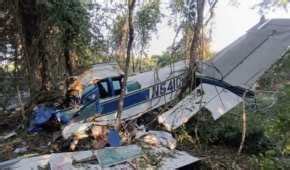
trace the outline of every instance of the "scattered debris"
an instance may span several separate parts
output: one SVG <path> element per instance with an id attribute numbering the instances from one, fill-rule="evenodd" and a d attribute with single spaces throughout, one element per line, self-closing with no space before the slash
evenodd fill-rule
<path id="1" fill-rule="evenodd" d="M 57 153 L 44 155 L 31 157 L 21 157 L 0 163 L 0 169 L 11 169 L 15 170 L 30 169 L 38 169 L 43 168 L 63 170 L 70 169 L 70 170 L 79 169 L 131 169 L 148 168 L 153 169 L 157 168 L 156 165 L 152 165 L 144 159 L 143 155 L 145 154 L 139 146 L 135 145 L 126 145 L 128 146 L 112 147 L 106 148 L 98 150 L 80 151 L 76 152 L 71 152 Z M 162 147 L 152 147 L 149 152 L 156 154 L 163 155 L 160 160 L 160 165 L 159 169 L 174 169 L 179 168 L 190 165 L 200 160 L 197 158 L 192 156 L 185 152 L 176 150 L 170 150 L 166 148 Z M 146 162 L 145 165 L 142 165 L 141 161 Z"/>
<path id="2" fill-rule="evenodd" d="M 128 145 L 126 146 L 116 147 L 101 149 L 102 150 L 97 150 L 96 153 L 97 158 L 101 167 L 106 167 L 118 164 L 124 162 L 132 160 L 135 158 L 140 157 L 142 153 L 140 147 L 136 145 Z"/>
<path id="3" fill-rule="evenodd" d="M 108 143 L 109 143 L 111 147 L 117 147 L 121 145 L 121 137 L 120 137 L 118 132 L 114 129 L 110 129 L 108 135 Z"/>
<path id="4" fill-rule="evenodd" d="M 19 153 L 23 153 L 27 152 L 28 148 L 27 146 L 23 146 L 25 147 L 20 147 L 15 149 L 14 152 L 14 153 L 19 154 Z"/>
<path id="5" fill-rule="evenodd" d="M 170 133 L 163 131 L 150 131 L 146 132 L 142 131 L 138 131 L 136 134 L 136 139 L 138 139 L 148 144 L 155 146 L 163 146 L 173 150 L 176 146 L 176 141 Z"/>
<path id="6" fill-rule="evenodd" d="M 64 139 L 67 139 L 72 136 L 76 134 L 85 134 L 92 125 L 92 123 L 90 122 L 85 122 L 87 123 L 81 122 L 73 122 L 64 127 L 64 129 L 62 131 L 62 137 L 63 135 Z"/>
<path id="7" fill-rule="evenodd" d="M 62 125 L 69 124 L 62 129 L 63 140 L 68 141 L 70 150 L 83 149 L 80 145 L 82 139 L 90 140 L 90 147 L 96 150 L 57 153 L 33 157 L 22 157 L 0 163 L 0 169 L 37 169 L 41 168 L 60 169 L 80 169 L 84 167 L 94 169 L 104 169 L 109 168 L 122 169 L 137 169 L 141 165 L 137 163 L 143 156 L 146 160 L 144 146 L 148 147 L 149 153 L 158 155 L 157 161 L 161 169 L 174 169 L 189 165 L 199 160 L 185 152 L 176 150 L 176 141 L 170 132 L 149 130 L 145 132 L 145 125 L 141 130 L 128 123 L 124 133 L 110 128 L 115 123 L 118 97 L 124 72 L 118 68 L 117 64 L 97 64 L 79 76 L 69 78 L 67 84 L 67 97 L 62 106 L 55 104 L 41 104 L 35 107 L 29 130 L 31 132 L 37 132 L 42 129 L 51 131 L 60 130 Z M 289 34 L 289 30 L 278 25 L 282 20 L 272 20 L 259 24 L 250 29 L 246 35 L 223 50 L 203 69 L 198 65 L 198 71 L 195 78 L 197 87 L 187 96 L 172 108 L 158 117 L 158 122 L 164 125 L 166 129 L 170 131 L 179 127 L 185 123 L 201 109 L 205 108 L 210 111 L 215 120 L 219 118 L 242 101 L 242 96 L 250 91 L 250 97 L 254 96 L 253 92 L 249 90 L 267 69 L 278 60 L 288 47 L 290 40 L 286 38 Z M 124 101 L 124 111 L 122 115 L 122 120 L 133 120 L 145 113 L 176 99 L 177 92 L 182 86 L 184 75 L 187 65 L 186 61 L 180 61 L 169 66 L 153 71 L 138 74 L 129 78 L 127 91 Z M 6 151 L 17 154 L 27 152 L 29 147 L 25 144 L 17 145 L 13 144 L 4 145 L 1 154 L 5 155 Z M 0 141 L 4 141 L 16 135 L 14 131 L 0 137 Z M 60 139 L 59 135 L 54 135 L 48 145 L 54 145 L 55 140 Z M 130 145 L 134 139 L 141 142 L 141 146 Z M 147 163 L 147 167 L 155 168 L 158 166 Z M 49 147 L 42 145 L 38 149 L 43 150 Z M 213 70 L 207 68 L 214 68 Z"/>
<path id="8" fill-rule="evenodd" d="M 73 151 L 74 151 L 79 141 L 79 140 L 90 137 L 93 139 L 94 139 L 93 144 L 93 148 L 98 149 L 105 147 L 108 144 L 106 143 L 110 143 L 108 139 L 108 135 L 110 131 L 107 130 L 109 129 L 105 126 L 98 126 L 93 125 L 89 126 L 80 126 L 82 127 L 86 127 L 82 129 L 76 129 L 76 133 L 75 131 L 72 136 L 73 140 L 71 144 L 70 145 L 70 150 Z M 116 143 L 115 146 L 117 146 Z"/>
<path id="9" fill-rule="evenodd" d="M 40 104 L 42 105 L 39 105 L 34 108 L 33 117 L 33 118 L 30 123 L 29 132 L 36 132 L 40 130 L 44 127 L 47 127 L 44 129 L 51 131 L 55 131 L 60 129 L 61 124 L 67 124 L 69 121 L 65 114 L 59 110 L 54 106 L 45 106 L 44 104 Z"/>

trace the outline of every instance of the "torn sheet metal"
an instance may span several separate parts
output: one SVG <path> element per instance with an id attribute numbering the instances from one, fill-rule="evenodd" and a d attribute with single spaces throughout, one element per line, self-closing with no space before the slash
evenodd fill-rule
<path id="1" fill-rule="evenodd" d="M 73 152 L 57 153 L 38 156 L 32 157 L 24 157 L 6 161 L 0 163 L 0 169 L 6 170 L 22 170 L 26 169 L 33 170 L 43 169 L 72 170 L 85 170 L 89 169 L 104 170 L 132 170 L 138 168 L 145 168 L 143 167 L 138 167 L 138 160 L 142 158 L 138 158 L 141 154 L 141 148 L 136 145 L 130 145 L 121 147 L 113 148 L 108 148 L 100 150 L 94 150 Z M 193 164 L 200 160 L 200 159 L 189 154 L 183 151 L 173 150 L 168 149 L 163 147 L 153 147 L 150 152 L 158 154 L 169 155 L 162 158 L 159 169 L 165 170 L 170 169 L 175 169 L 183 167 L 187 165 Z M 151 169 L 155 169 L 158 168 L 148 164 L 147 167 Z M 131 160 L 136 158 L 136 162 L 133 167 Z M 99 164 L 100 160 L 103 163 L 104 167 Z"/>
<path id="2" fill-rule="evenodd" d="M 172 130 L 177 128 L 188 121 L 191 117 L 195 115 L 203 106 L 210 111 L 212 115 L 215 120 L 231 109 L 242 101 L 242 98 L 227 90 L 213 85 L 205 84 L 201 84 L 191 94 L 187 96 L 172 108 L 166 112 L 158 116 L 158 122 L 164 125 L 167 130 Z"/>
<path id="3" fill-rule="evenodd" d="M 40 156 L 27 158 L 18 158 L 10 160 L 3 162 L 0 163 L 0 169 L 7 170 L 27 170 L 25 169 L 33 170 L 37 170 L 40 168 L 44 168 L 48 166 L 48 161 L 50 157 L 50 155 L 44 155 Z"/>
<path id="4" fill-rule="evenodd" d="M 107 167 L 118 164 L 124 162 L 132 160 L 141 156 L 142 152 L 141 147 L 140 147 L 136 145 L 128 145 L 126 146 L 117 147 L 113 147 L 97 150 L 96 152 L 96 156 L 98 160 L 101 167 Z"/>
<path id="5" fill-rule="evenodd" d="M 141 155 L 141 148 L 136 145 L 130 145 L 126 146 L 113 148 L 107 148 L 100 150 L 81 151 L 75 152 L 70 152 L 50 154 L 39 156 L 27 158 L 18 158 L 0 163 L 0 169 L 6 170 L 27 170 L 25 169 L 33 170 L 37 170 L 41 168 L 46 168 L 56 170 L 54 169 L 61 170 L 67 170 L 86 169 L 89 167 L 95 169 L 103 169 L 102 166 L 112 165 L 116 165 L 122 162 L 136 158 Z M 95 162 L 93 164 L 85 162 L 89 161 Z M 115 167 L 112 169 L 120 169 L 122 168 Z M 74 165 L 78 163 L 84 163 L 79 165 Z M 124 165 L 120 165 L 120 167 L 124 167 Z M 126 165 L 129 167 L 131 165 Z"/>
<path id="6" fill-rule="evenodd" d="M 204 85 L 207 91 L 207 93 L 210 93 L 210 99 L 207 95 L 207 100 L 203 102 L 207 103 L 203 106 L 211 112 L 214 119 L 215 120 L 216 120 L 229 111 L 234 107 L 240 103 L 243 99 L 235 94 L 225 89 L 213 86 Z"/>
<path id="7" fill-rule="evenodd" d="M 85 151 L 73 152 L 54 154 L 51 155 L 48 161 L 49 167 L 52 169 L 62 170 L 91 169 L 121 169 L 123 168 L 128 169 L 132 169 L 130 164 L 125 163 L 121 164 L 123 162 L 129 161 L 139 157 L 141 152 L 141 148 L 136 145 L 128 145 L 126 146 L 110 148 L 106 148 L 99 150 Z"/>
<path id="8" fill-rule="evenodd" d="M 192 94 L 187 96 L 178 103 L 172 108 L 164 113 L 158 116 L 158 122 L 164 125 L 167 130 L 169 130 L 169 131 L 177 128 L 188 121 L 189 119 L 199 111 L 201 107 L 201 103 L 199 103 L 201 100 L 201 95 L 197 95 L 197 90 L 194 90 Z"/>

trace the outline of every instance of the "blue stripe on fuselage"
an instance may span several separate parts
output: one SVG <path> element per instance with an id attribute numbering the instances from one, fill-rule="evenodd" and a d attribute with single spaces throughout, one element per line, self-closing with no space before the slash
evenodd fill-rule
<path id="1" fill-rule="evenodd" d="M 135 93 L 129 94 L 125 96 L 124 103 L 124 109 L 126 109 L 132 106 L 137 104 L 142 103 L 148 100 L 149 98 L 150 91 L 149 88 L 146 88 L 146 89 L 138 91 Z M 119 98 L 116 98 L 105 102 L 101 102 L 101 106 L 102 110 L 101 112 L 102 114 L 106 114 L 111 113 L 116 111 L 118 107 Z"/>
<path id="2" fill-rule="evenodd" d="M 176 91 L 179 87 L 180 86 L 178 82 L 182 82 L 182 78 L 181 80 L 182 74 L 173 77 L 166 80 L 152 85 L 152 86 L 132 92 L 126 95 L 124 101 L 124 107 L 123 105 L 124 110 L 126 110 L 139 104 L 141 104 L 149 101 L 172 93 Z M 106 101 L 101 100 L 99 105 L 95 103 L 98 99 L 85 104 L 79 112 L 80 115 L 84 118 L 85 118 L 89 117 L 98 112 L 96 108 L 100 108 L 101 113 L 105 115 L 106 114 L 110 114 L 116 112 L 118 107 L 119 97 L 115 97 Z M 166 82 L 173 81 L 171 80 L 175 80 L 173 82 L 175 83 L 172 88 L 168 88 L 170 84 L 166 83 Z M 94 113 L 92 110 L 91 106 L 94 102 L 96 111 Z M 166 90 L 164 90 L 164 85 L 168 85 L 166 88 Z M 151 96 L 150 95 L 150 91 L 152 91 Z M 157 94 L 157 89 L 159 89 Z"/>

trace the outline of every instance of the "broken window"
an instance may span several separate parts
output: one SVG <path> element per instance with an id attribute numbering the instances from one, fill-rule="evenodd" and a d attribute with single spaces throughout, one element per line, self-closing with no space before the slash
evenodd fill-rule
<path id="1" fill-rule="evenodd" d="M 109 88 L 109 86 L 107 80 L 103 80 L 98 83 L 100 96 L 101 99 L 104 98 L 110 97 Z"/>
<path id="2" fill-rule="evenodd" d="M 121 78 L 119 77 L 117 78 L 113 78 L 112 81 L 114 93 L 115 95 L 119 95 L 121 92 Z"/>

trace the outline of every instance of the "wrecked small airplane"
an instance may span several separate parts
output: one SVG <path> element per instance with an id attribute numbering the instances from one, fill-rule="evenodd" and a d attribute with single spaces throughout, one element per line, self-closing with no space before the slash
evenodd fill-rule
<path id="1" fill-rule="evenodd" d="M 84 120 L 93 116 L 95 117 L 95 121 L 105 122 L 108 124 L 114 124 L 115 116 L 117 110 L 121 88 L 121 81 L 123 77 L 122 70 L 118 69 L 117 64 L 109 63 L 111 64 L 99 64 L 95 65 L 90 69 L 84 73 L 78 78 L 85 87 L 83 94 L 81 97 L 81 104 L 79 108 L 74 108 L 63 111 L 59 109 L 59 113 L 64 114 L 60 116 L 62 117 L 65 115 L 67 120 L 74 118 L 80 120 Z M 161 68 L 160 70 L 141 73 L 135 76 L 129 77 L 129 79 L 124 100 L 124 110 L 122 114 L 122 119 L 125 120 L 136 118 L 147 112 L 163 105 L 173 100 L 177 97 L 177 90 L 181 88 L 186 68 L 186 61 L 180 61 L 173 65 L 175 69 L 174 71 L 167 67 Z M 224 81 L 202 75 L 198 75 L 196 78 L 197 85 L 202 84 L 207 84 L 228 90 L 238 96 L 242 97 L 243 94 L 247 92 L 247 97 L 253 97 L 254 93 L 244 88 L 237 86 L 232 86 Z M 91 80 L 98 80 L 97 84 L 90 83 Z"/>
<path id="2" fill-rule="evenodd" d="M 260 22 L 252 28 L 243 36 L 218 53 L 212 60 L 205 63 L 198 63 L 198 70 L 196 80 L 196 87 L 193 91 L 193 93 L 177 104 L 174 108 L 159 116 L 158 121 L 164 125 L 168 129 L 176 128 L 181 124 L 185 122 L 202 108 L 205 108 L 211 112 L 214 119 L 217 119 L 242 101 L 243 97 L 254 98 L 253 88 L 258 79 L 286 52 L 290 43 L 290 19 L 273 19 L 264 22 Z M 93 116 L 95 121 L 105 124 L 114 124 L 115 122 L 123 73 L 116 64 L 112 63 L 106 64 L 96 64 L 90 69 L 78 76 L 78 78 L 85 87 L 81 97 L 81 105 L 77 108 L 58 110 L 55 112 L 60 112 L 69 120 L 76 118 L 79 120 L 84 120 Z M 122 119 L 127 120 L 134 119 L 151 110 L 161 106 L 175 99 L 177 95 L 177 90 L 182 88 L 183 78 L 188 65 L 184 59 L 169 66 L 152 71 L 142 73 L 129 77 L 124 100 L 124 110 L 122 114 Z M 177 117 L 178 109 L 181 113 Z M 183 102 L 187 100 L 187 105 Z"/>
<path id="3" fill-rule="evenodd" d="M 286 53 L 290 44 L 290 19 L 274 19 L 259 23 L 252 28 L 242 37 L 217 54 L 213 60 L 203 63 L 199 62 L 196 80 L 196 86 L 193 91 L 180 101 L 172 108 L 158 116 L 158 122 L 168 130 L 176 129 L 197 113 L 201 108 L 205 108 L 212 113 L 213 118 L 217 119 L 241 102 L 246 98 L 255 99 L 255 84 L 264 73 Z M 116 64 L 110 64 L 96 64 L 77 78 L 85 87 L 80 98 L 80 103 L 78 107 L 59 110 L 51 107 L 40 106 L 35 110 L 40 112 L 34 118 L 36 129 L 40 127 L 53 116 L 65 123 L 71 122 L 62 130 L 62 136 L 66 139 L 81 131 L 86 131 L 92 121 L 84 121 L 94 116 L 93 122 L 99 125 L 114 125 L 123 74 Z M 155 108 L 159 107 L 177 98 L 178 91 L 182 86 L 184 74 L 187 68 L 187 61 L 180 61 L 169 66 L 153 71 L 138 74 L 129 78 L 124 101 L 124 110 L 122 114 L 122 120 L 132 120 Z M 63 169 L 136 169 L 129 160 L 140 157 L 142 148 L 136 145 L 126 145 L 128 146 L 111 147 L 95 150 L 49 154 L 28 158 L 22 157 L 0 163 L 0 169 L 36 169 L 40 168 Z M 200 160 L 182 151 L 174 150 L 177 142 L 170 133 L 157 131 L 138 131 L 135 137 L 148 144 L 152 144 L 158 141 L 159 145 L 151 148 L 150 152 L 173 153 L 173 157 L 166 157 L 162 160 L 161 169 L 175 169 L 193 164 Z M 74 123 L 75 119 L 80 120 Z"/>

